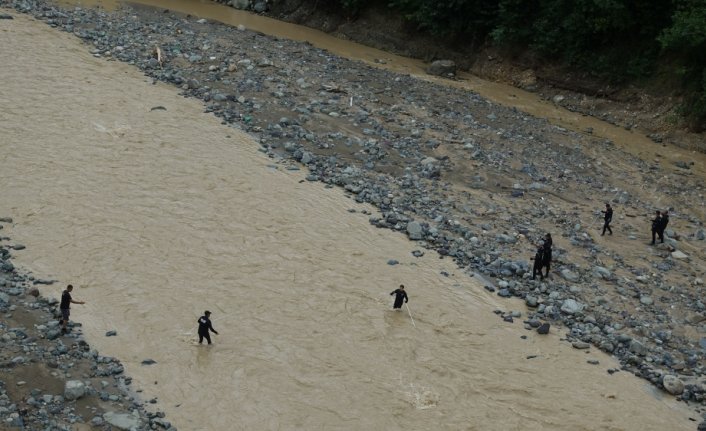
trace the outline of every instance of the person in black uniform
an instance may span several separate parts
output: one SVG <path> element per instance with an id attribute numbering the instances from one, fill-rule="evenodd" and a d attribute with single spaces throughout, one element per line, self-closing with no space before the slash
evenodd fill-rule
<path id="1" fill-rule="evenodd" d="M 545 277 L 548 277 L 552 258 L 552 252 L 553 240 L 550 233 L 546 233 L 544 241 L 543 246 L 542 266 L 546 268 L 546 272 Z M 541 267 L 540 270 L 541 273 Z"/>
<path id="2" fill-rule="evenodd" d="M 661 214 L 660 224 L 658 233 L 661 244 L 662 243 L 664 242 L 664 232 L 669 222 L 669 218 L 668 211 L 663 211 Z"/>
<path id="3" fill-rule="evenodd" d="M 397 289 L 390 293 L 390 295 L 395 295 L 395 298 L 393 306 L 394 309 L 399 309 L 402 307 L 403 301 L 408 303 L 408 297 L 404 289 L 404 285 L 401 284 L 398 289 Z"/>
<path id="4" fill-rule="evenodd" d="M 537 246 L 537 249 L 534 257 L 534 261 L 532 277 L 534 281 L 538 272 L 542 280 L 544 276 L 542 273 L 542 268 L 544 259 L 543 254 L 544 256 L 544 245 Z"/>
<path id="5" fill-rule="evenodd" d="M 652 221 L 652 240 L 651 244 L 654 245 L 655 243 L 655 235 L 659 233 L 662 223 L 661 216 L 659 211 L 657 211 L 656 210 L 655 217 Z"/>
<path id="6" fill-rule="evenodd" d="M 605 235 L 606 230 L 608 230 L 610 235 L 612 235 L 612 230 L 610 226 L 610 222 L 612 221 L 613 210 L 610 204 L 606 202 L 606 210 L 600 212 L 604 213 L 604 222 L 603 231 L 601 236 Z"/>
<path id="7" fill-rule="evenodd" d="M 218 332 L 213 329 L 210 319 L 211 311 L 205 311 L 203 316 L 198 319 L 199 328 L 198 326 L 199 344 L 202 344 L 204 338 L 206 339 L 209 345 L 212 344 L 209 332 L 210 331 L 218 335 Z"/>
<path id="8" fill-rule="evenodd" d="M 79 304 L 86 304 L 82 301 L 76 301 L 72 299 L 71 294 L 73 287 L 70 283 L 62 293 L 60 305 L 61 316 L 61 324 L 62 328 L 61 330 L 62 334 L 66 334 L 70 313 L 70 303 Z"/>

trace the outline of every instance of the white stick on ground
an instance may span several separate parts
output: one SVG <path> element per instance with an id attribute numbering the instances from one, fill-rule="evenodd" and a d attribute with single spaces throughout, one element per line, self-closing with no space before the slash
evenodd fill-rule
<path id="1" fill-rule="evenodd" d="M 411 312 L 406 302 L 405 305 L 405 306 L 408 312 L 410 318 L 414 327 L 416 328 L 416 325 L 413 318 L 412 317 Z"/>

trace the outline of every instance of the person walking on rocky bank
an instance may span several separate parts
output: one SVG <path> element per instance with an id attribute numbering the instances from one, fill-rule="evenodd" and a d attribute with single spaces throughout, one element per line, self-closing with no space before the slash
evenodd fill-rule
<path id="1" fill-rule="evenodd" d="M 659 237 L 661 243 L 664 243 L 664 233 L 669 222 L 669 220 L 668 209 L 667 211 L 663 211 L 661 214 L 660 224 L 658 233 Z"/>
<path id="2" fill-rule="evenodd" d="M 198 328 L 199 344 L 202 344 L 204 338 L 206 339 L 208 344 L 212 344 L 209 332 L 210 331 L 218 335 L 218 333 L 212 326 L 210 319 L 211 312 L 207 310 L 198 320 L 199 327 Z"/>
<path id="3" fill-rule="evenodd" d="M 655 237 L 659 232 L 660 228 L 662 224 L 661 216 L 659 211 L 655 211 L 655 217 L 652 221 L 651 231 L 652 233 L 652 240 L 651 245 L 655 245 Z"/>
<path id="4" fill-rule="evenodd" d="M 404 289 L 405 289 L 403 284 L 401 284 L 398 289 L 397 289 L 390 293 L 390 295 L 395 295 L 395 301 L 394 299 L 393 309 L 401 309 L 403 302 L 408 302 L 408 297 Z"/>
<path id="5" fill-rule="evenodd" d="M 606 202 L 606 210 L 600 212 L 604 213 L 604 223 L 603 230 L 601 236 L 605 235 L 606 230 L 608 230 L 610 235 L 612 235 L 612 230 L 610 226 L 610 224 L 612 220 L 613 210 L 610 204 Z"/>
<path id="6" fill-rule="evenodd" d="M 546 268 L 546 272 L 545 277 L 548 277 L 550 269 L 552 258 L 552 252 L 553 240 L 550 233 L 546 233 L 544 241 L 543 246 L 542 266 Z"/>
<path id="7" fill-rule="evenodd" d="M 73 287 L 70 283 L 62 293 L 60 305 L 61 317 L 61 330 L 62 334 L 67 334 L 67 327 L 70 315 L 70 304 L 85 304 L 85 301 L 76 301 L 72 299 L 71 293 L 73 289 Z"/>

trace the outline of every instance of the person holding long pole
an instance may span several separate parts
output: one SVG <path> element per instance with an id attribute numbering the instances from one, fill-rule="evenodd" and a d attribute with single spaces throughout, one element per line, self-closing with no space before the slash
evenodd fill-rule
<path id="1" fill-rule="evenodd" d="M 394 299 L 393 309 L 401 309 L 403 304 L 403 302 L 408 302 L 408 297 L 404 289 L 405 289 L 403 284 L 400 284 L 399 288 L 390 293 L 390 295 L 395 295 L 395 301 Z"/>

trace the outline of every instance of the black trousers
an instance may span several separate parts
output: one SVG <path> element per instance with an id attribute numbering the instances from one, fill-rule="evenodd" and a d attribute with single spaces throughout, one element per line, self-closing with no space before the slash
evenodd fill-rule
<path id="1" fill-rule="evenodd" d="M 659 234 L 659 231 L 657 229 L 653 228 L 652 231 L 652 244 L 655 244 L 655 236 Z"/>
<path id="2" fill-rule="evenodd" d="M 658 232 L 658 235 L 661 243 L 662 242 L 663 244 L 664 240 L 664 229 L 660 229 Z"/>
<path id="3" fill-rule="evenodd" d="M 536 261 L 533 267 L 533 273 L 532 277 L 533 281 L 536 277 L 536 275 L 538 272 L 540 276 L 543 280 L 544 276 L 542 273 L 542 264 L 537 262 Z"/>
<path id="4" fill-rule="evenodd" d="M 603 228 L 602 235 L 604 235 L 607 229 L 609 232 L 611 236 L 612 234 L 612 230 L 610 227 L 610 221 L 605 221 L 604 224 Z"/>
<path id="5" fill-rule="evenodd" d="M 199 333 L 199 344 L 202 344 L 204 338 L 207 340 L 208 344 L 212 344 L 211 340 L 210 335 L 207 331 L 206 333 Z"/>

